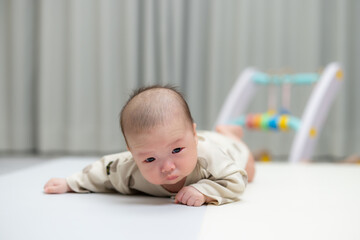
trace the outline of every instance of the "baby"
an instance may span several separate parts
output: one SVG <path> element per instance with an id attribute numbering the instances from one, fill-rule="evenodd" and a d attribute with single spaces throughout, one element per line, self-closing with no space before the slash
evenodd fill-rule
<path id="1" fill-rule="evenodd" d="M 175 196 L 175 202 L 192 206 L 200 206 L 204 204 L 214 204 L 218 205 L 239 200 L 239 196 L 243 193 L 248 182 L 252 181 L 254 174 L 254 160 L 248 149 L 241 140 L 242 131 L 240 127 L 234 126 L 217 126 L 216 132 L 202 131 L 197 131 L 187 104 L 182 95 L 175 88 L 159 86 L 152 86 L 135 91 L 123 108 L 120 117 L 120 125 L 129 151 L 105 156 L 100 160 L 86 167 L 82 171 L 67 178 L 54 178 L 49 180 L 44 187 L 45 193 L 88 192 L 110 192 L 115 191 L 125 194 L 132 194 L 143 193 L 155 196 Z"/>

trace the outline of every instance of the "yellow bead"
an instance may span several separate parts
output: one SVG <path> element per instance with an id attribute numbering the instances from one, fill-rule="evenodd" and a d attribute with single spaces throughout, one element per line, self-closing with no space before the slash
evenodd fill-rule
<path id="1" fill-rule="evenodd" d="M 281 115 L 279 121 L 279 128 L 282 130 L 287 130 L 288 128 L 288 123 L 287 125 L 288 121 L 288 116 L 284 115 Z"/>
<path id="2" fill-rule="evenodd" d="M 263 162 L 270 162 L 271 161 L 271 157 L 269 155 L 265 155 L 261 157 L 260 161 Z"/>
<path id="3" fill-rule="evenodd" d="M 317 134 L 317 130 L 313 127 L 312 129 L 311 127 L 309 134 L 311 138 L 315 138 Z"/>
<path id="4" fill-rule="evenodd" d="M 272 160 L 271 157 L 270 153 L 266 150 L 262 151 L 260 154 L 260 158 L 258 159 L 262 162 L 270 162 Z"/>
<path id="5" fill-rule="evenodd" d="M 336 78 L 339 80 L 342 80 L 343 78 L 343 71 L 342 70 L 338 70 L 336 74 Z"/>

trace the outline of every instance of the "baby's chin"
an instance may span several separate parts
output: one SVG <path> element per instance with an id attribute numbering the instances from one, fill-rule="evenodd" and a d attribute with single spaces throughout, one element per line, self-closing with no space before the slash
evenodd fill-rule
<path id="1" fill-rule="evenodd" d="M 156 185 L 163 185 L 164 183 L 164 181 L 155 180 L 150 178 L 144 178 L 150 183 Z"/>
<path id="2" fill-rule="evenodd" d="M 156 181 L 156 179 L 154 182 L 154 179 L 148 179 L 146 178 L 147 181 L 152 184 L 157 185 L 174 185 L 180 182 L 183 178 L 179 177 L 175 178 L 177 179 L 165 180 L 160 180 Z"/>
<path id="3" fill-rule="evenodd" d="M 148 182 L 155 185 L 173 185 L 178 183 L 178 181 L 179 183 L 181 179 L 174 181 L 175 180 L 171 181 L 153 181 L 149 179 L 147 179 Z"/>

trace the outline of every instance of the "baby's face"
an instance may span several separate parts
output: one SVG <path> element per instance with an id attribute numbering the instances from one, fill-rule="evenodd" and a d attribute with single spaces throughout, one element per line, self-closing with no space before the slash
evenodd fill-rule
<path id="1" fill-rule="evenodd" d="M 178 119 L 173 119 L 165 126 L 160 126 L 139 134 L 127 134 L 127 138 L 128 146 L 140 171 L 146 180 L 153 184 L 162 185 L 170 185 L 175 184 L 183 179 L 193 171 L 197 162 L 197 146 L 196 123 L 191 127 L 182 119 L 176 118 Z"/>

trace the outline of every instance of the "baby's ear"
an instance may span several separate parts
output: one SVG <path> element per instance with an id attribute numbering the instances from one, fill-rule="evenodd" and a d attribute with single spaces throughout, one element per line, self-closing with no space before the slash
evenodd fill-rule
<path id="1" fill-rule="evenodd" d="M 193 131 L 196 143 L 197 146 L 198 144 L 198 139 L 196 129 L 196 125 L 197 127 L 196 123 L 193 123 Z"/>
<path id="2" fill-rule="evenodd" d="M 193 123 L 193 130 L 195 136 L 196 134 L 196 127 L 197 127 L 196 123 Z"/>
<path id="3" fill-rule="evenodd" d="M 127 142 L 126 143 L 126 147 L 129 152 L 130 150 L 130 148 Z"/>

